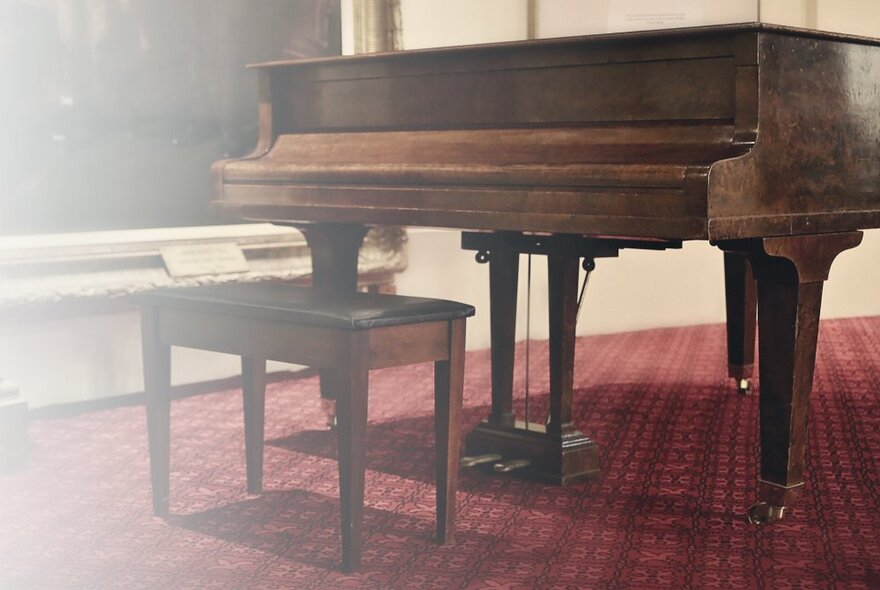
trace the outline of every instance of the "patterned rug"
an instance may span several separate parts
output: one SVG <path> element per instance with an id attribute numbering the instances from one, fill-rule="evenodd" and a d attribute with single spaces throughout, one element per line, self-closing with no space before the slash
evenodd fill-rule
<path id="1" fill-rule="evenodd" d="M 315 376 L 271 384 L 267 394 L 265 493 L 254 497 L 245 492 L 240 392 L 226 391 L 191 397 L 173 403 L 171 518 L 164 520 L 151 516 L 144 409 L 129 407 L 31 423 L 32 450 L 26 470 L 0 477 L 0 589 L 67 589 L 436 588 L 440 589 L 627 588 L 879 588 L 880 577 L 880 318 L 823 322 L 811 417 L 807 488 L 800 502 L 779 524 L 763 528 L 747 525 L 744 512 L 756 495 L 757 398 L 737 396 L 725 376 L 724 335 L 722 326 L 701 326 L 582 338 L 578 344 L 575 417 L 577 425 L 600 444 L 602 476 L 591 482 L 559 488 L 469 470 L 462 473 L 455 544 L 439 547 L 431 541 L 433 527 L 431 366 L 380 370 L 372 373 L 363 568 L 352 576 L 339 573 L 338 505 L 334 434 L 322 429 Z M 464 424 L 467 431 L 487 414 L 489 379 L 488 353 L 468 354 Z M 547 392 L 547 343 L 532 343 L 532 392 Z M 532 416 L 547 399 L 546 394 L 532 398 Z"/>

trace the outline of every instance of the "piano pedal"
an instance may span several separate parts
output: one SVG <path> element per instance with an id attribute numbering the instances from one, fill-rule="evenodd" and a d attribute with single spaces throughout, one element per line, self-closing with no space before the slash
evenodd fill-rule
<path id="1" fill-rule="evenodd" d="M 518 459 L 495 463 L 493 466 L 493 471 L 500 473 L 506 473 L 531 466 L 531 461 L 527 459 Z"/>
<path id="2" fill-rule="evenodd" d="M 750 395 L 752 392 L 752 384 L 751 379 L 744 378 L 737 381 L 737 390 L 739 394 L 744 395 Z"/>
<path id="3" fill-rule="evenodd" d="M 503 457 L 499 454 L 483 454 L 485 455 L 466 456 L 461 458 L 460 465 L 463 468 L 469 468 L 488 463 L 494 463 L 500 461 Z"/>

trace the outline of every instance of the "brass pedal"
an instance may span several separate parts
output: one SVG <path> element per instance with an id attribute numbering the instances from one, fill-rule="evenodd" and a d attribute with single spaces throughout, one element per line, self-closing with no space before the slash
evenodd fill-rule
<path id="1" fill-rule="evenodd" d="M 466 456 L 461 458 L 460 465 L 463 468 L 469 468 L 488 463 L 493 463 L 501 460 L 502 456 L 498 454 L 483 454 L 485 455 Z"/>
<path id="2" fill-rule="evenodd" d="M 493 471 L 501 473 L 506 473 L 531 466 L 531 461 L 527 459 L 517 459 L 503 462 L 499 462 L 493 465 Z"/>

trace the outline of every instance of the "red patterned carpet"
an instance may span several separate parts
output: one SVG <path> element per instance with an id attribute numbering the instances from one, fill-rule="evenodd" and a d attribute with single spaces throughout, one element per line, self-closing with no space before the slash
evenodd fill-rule
<path id="1" fill-rule="evenodd" d="M 363 569 L 352 576 L 339 573 L 338 517 L 334 434 L 313 428 L 320 422 L 316 377 L 302 378 L 269 386 L 264 495 L 246 495 L 239 393 L 232 390 L 175 401 L 173 408 L 172 517 L 166 521 L 151 516 L 143 408 L 121 408 L 31 424 L 33 450 L 26 471 L 0 477 L 0 589 L 398 588 L 483 589 L 582 588 L 880 588 L 880 322 L 879 318 L 823 322 L 813 400 L 807 489 L 799 505 L 780 523 L 763 529 L 747 525 L 744 514 L 755 493 L 757 399 L 736 396 L 724 375 L 723 327 L 705 326 L 583 338 L 578 345 L 575 422 L 600 443 L 603 475 L 595 481 L 562 489 L 469 471 L 462 474 L 457 541 L 443 548 L 432 544 L 433 505 L 429 366 L 377 371 L 372 376 Z M 487 413 L 488 354 L 468 355 L 465 426 L 468 430 Z M 546 391 L 546 346 L 533 345 L 533 391 Z"/>

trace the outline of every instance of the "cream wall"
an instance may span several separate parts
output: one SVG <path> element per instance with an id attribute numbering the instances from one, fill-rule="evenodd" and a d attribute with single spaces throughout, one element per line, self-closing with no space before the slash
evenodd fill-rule
<path id="1" fill-rule="evenodd" d="M 591 280 L 578 328 L 579 334 L 600 333 L 724 321 L 722 253 L 704 242 L 690 242 L 680 250 L 664 252 L 624 251 L 618 259 L 600 259 Z M 470 302 L 478 307 L 478 315 L 469 324 L 468 347 L 474 349 L 489 347 L 488 267 L 475 263 L 472 252 L 459 251 L 457 232 L 434 230 L 412 230 L 410 236 L 410 268 L 397 280 L 400 293 L 447 297 Z M 405 48 L 523 39 L 526 35 L 525 0 L 401 0 Z M 875 272 L 880 255 L 880 232 L 868 231 L 861 247 L 839 256 L 826 287 L 822 313 L 825 318 L 880 314 L 880 272 Z M 761 0 L 760 15 L 765 22 L 820 28 L 880 37 L 880 3 L 875 0 Z M 539 19 L 556 34 L 578 34 L 585 13 L 578 7 L 603 4 L 601 0 L 538 0 Z M 531 338 L 547 338 L 546 262 L 539 257 L 534 259 Z M 521 263 L 519 337 L 525 335 L 525 257 Z M 744 8 L 731 1 L 723 4 L 732 10 Z"/>
<path id="2" fill-rule="evenodd" d="M 409 49 L 478 43 L 498 42 L 525 38 L 527 30 L 527 2 L 523 0 L 401 0 L 402 40 L 404 48 Z"/>
<path id="3" fill-rule="evenodd" d="M 844 33 L 876 37 L 880 36 L 880 2 L 872 0 L 761 0 L 760 18 L 764 22 L 792 25 Z"/>
<path id="4" fill-rule="evenodd" d="M 598 33 L 620 30 L 627 30 L 632 27 L 617 26 L 609 28 L 609 18 L 617 7 L 619 14 L 626 5 L 616 4 L 619 0 L 536 0 L 536 31 L 538 37 L 554 37 Z M 740 22 L 753 22 L 758 20 L 758 0 L 727 0 L 725 1 L 704 1 L 700 13 L 688 15 L 692 18 L 699 18 L 701 22 L 693 24 L 710 24 Z M 655 0 L 651 3 L 659 8 L 662 4 Z M 674 0 L 670 7 L 675 8 Z M 685 21 L 684 26 L 691 25 Z"/>

